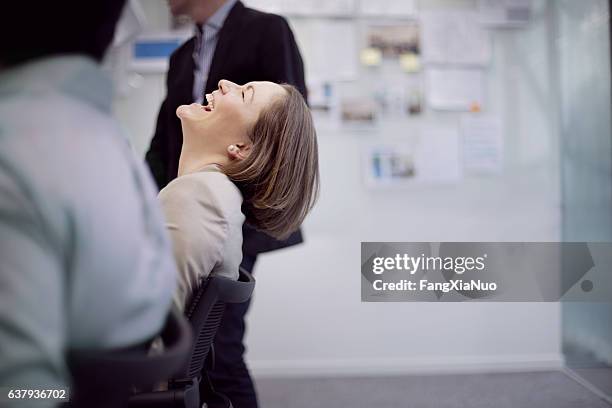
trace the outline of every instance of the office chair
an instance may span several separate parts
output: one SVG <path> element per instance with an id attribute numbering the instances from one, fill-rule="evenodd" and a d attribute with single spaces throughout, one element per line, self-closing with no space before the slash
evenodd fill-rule
<path id="1" fill-rule="evenodd" d="M 171 311 L 160 334 L 164 344 L 163 350 L 156 354 L 151 354 L 150 349 L 151 341 L 127 348 L 106 350 L 73 350 L 68 352 L 67 359 L 73 382 L 71 389 L 70 402 L 62 406 L 72 408 L 127 407 L 127 402 L 135 387 L 147 389 L 173 375 L 184 366 L 189 356 L 192 346 L 192 330 L 186 318 L 176 311 Z"/>
<path id="2" fill-rule="evenodd" d="M 214 364 L 214 352 L 210 353 L 213 341 L 221 320 L 226 303 L 241 303 L 249 300 L 255 285 L 255 281 L 251 274 L 240 267 L 239 277 L 237 281 L 221 277 L 209 277 L 203 281 L 186 310 L 186 315 L 192 327 L 194 338 L 187 363 L 168 382 L 168 390 L 138 393 L 130 397 L 129 408 L 200 408 L 206 398 L 220 398 L 228 408 L 232 407 L 231 402 L 224 396 L 215 392 L 206 375 L 202 376 L 205 363 Z M 200 395 L 200 387 L 205 391 L 206 395 Z"/>

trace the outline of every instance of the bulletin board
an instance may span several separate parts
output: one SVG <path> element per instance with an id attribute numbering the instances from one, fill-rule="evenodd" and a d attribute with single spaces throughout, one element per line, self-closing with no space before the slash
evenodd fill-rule
<path id="1" fill-rule="evenodd" d="M 456 6 L 459 2 L 448 2 L 449 6 L 427 7 L 427 1 L 387 0 L 382 1 L 348 0 L 335 1 L 251 0 L 248 5 L 284 15 L 289 20 L 305 62 L 309 99 L 321 137 L 344 137 L 363 146 L 362 172 L 365 187 L 408 188 L 414 185 L 456 184 L 469 177 L 495 177 L 503 174 L 508 157 L 506 114 L 500 110 L 503 90 L 491 85 L 500 82 L 495 53 L 494 38 L 500 36 L 500 30 L 523 30 L 529 28 L 533 12 L 532 0 L 477 1 Z"/>

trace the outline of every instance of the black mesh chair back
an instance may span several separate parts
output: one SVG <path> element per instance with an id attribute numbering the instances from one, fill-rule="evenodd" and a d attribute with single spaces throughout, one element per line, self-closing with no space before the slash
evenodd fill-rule
<path id="1" fill-rule="evenodd" d="M 170 312 L 161 333 L 161 337 L 164 343 L 164 349 L 155 355 L 150 352 L 151 340 L 129 348 L 102 350 L 73 350 L 68 352 L 67 360 L 73 382 L 71 389 L 71 401 L 63 406 L 75 408 L 85 407 L 89 408 L 102 407 L 125 407 L 134 387 L 139 388 L 147 388 L 174 375 L 184 366 L 190 355 L 192 347 L 193 336 L 191 328 L 186 318 L 177 312 Z"/>
<path id="2" fill-rule="evenodd" d="M 221 321 L 226 303 L 242 303 L 249 299 L 256 284 L 251 274 L 241 268 L 238 281 L 216 276 L 209 277 L 203 281 L 187 307 L 185 315 L 192 326 L 193 340 L 187 361 L 168 382 L 168 390 L 135 394 L 130 400 L 130 408 L 143 407 L 151 408 L 158 407 L 179 407 L 184 408 L 201 407 L 199 388 L 202 372 L 210 352 L 214 338 Z"/>
<path id="3" fill-rule="evenodd" d="M 238 281 L 220 277 L 213 277 L 208 279 L 202 284 L 190 303 L 186 315 L 192 326 L 195 338 L 193 344 L 192 352 L 183 377 L 190 378 L 200 375 L 222 318 L 226 303 L 241 303 L 249 300 L 254 288 L 254 279 L 246 270 L 241 270 Z"/>
<path id="4" fill-rule="evenodd" d="M 186 314 L 194 329 L 194 340 L 192 351 L 186 369 L 183 373 L 183 378 L 193 378 L 199 375 L 208 356 L 216 333 L 221 321 L 225 307 L 225 303 L 218 300 L 218 292 L 209 287 L 217 282 L 214 278 L 206 281 L 193 299 L 189 309 Z M 199 332 L 195 331 L 196 328 L 200 328 Z"/>

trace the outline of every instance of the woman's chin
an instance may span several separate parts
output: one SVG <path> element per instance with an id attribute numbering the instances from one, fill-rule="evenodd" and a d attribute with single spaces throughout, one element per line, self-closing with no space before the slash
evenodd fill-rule
<path id="1" fill-rule="evenodd" d="M 189 105 L 181 105 L 177 108 L 176 112 L 177 118 L 178 116 L 181 120 L 190 119 L 200 119 L 204 118 L 211 113 L 205 110 L 202 104 L 193 103 Z"/>

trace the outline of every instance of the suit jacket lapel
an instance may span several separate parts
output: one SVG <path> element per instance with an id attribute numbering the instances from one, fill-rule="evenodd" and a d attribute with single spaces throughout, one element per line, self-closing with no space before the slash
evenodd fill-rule
<path id="1" fill-rule="evenodd" d="M 179 87 L 180 91 L 179 96 L 181 104 L 188 104 L 193 102 L 193 91 L 194 77 L 195 63 L 193 59 L 193 55 L 195 43 L 195 36 L 188 41 L 188 42 L 184 52 L 189 56 L 181 60 L 185 61 L 185 64 L 181 67 L 178 80 L 180 83 Z"/>
<path id="2" fill-rule="evenodd" d="M 183 140 L 180 121 L 175 114 L 176 107 L 185 104 L 189 104 L 193 102 L 193 92 L 194 70 L 195 66 L 192 55 L 194 47 L 195 38 L 191 38 L 179 51 L 180 54 L 176 56 L 172 69 L 168 74 L 168 86 L 167 103 L 170 108 L 168 112 L 170 116 L 171 129 L 174 129 L 168 142 L 168 157 L 177 158 L 169 163 L 168 175 L 171 175 L 170 180 L 176 176 L 178 167 L 178 160 L 180 153 Z"/>
<path id="3" fill-rule="evenodd" d="M 245 7 L 239 0 L 230 11 L 219 33 L 219 36 L 209 71 L 208 79 L 213 78 L 218 78 L 224 71 L 225 61 L 227 61 L 234 39 L 241 29 L 242 25 L 242 21 L 241 17 Z M 206 89 L 206 93 L 209 93 L 216 89 L 217 85 L 214 81 L 207 80 Z"/>

